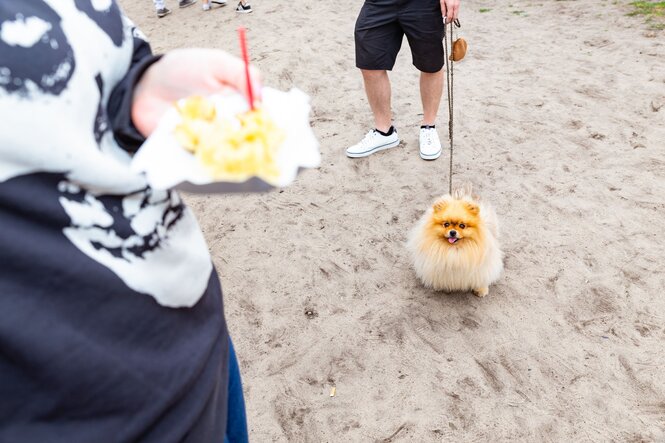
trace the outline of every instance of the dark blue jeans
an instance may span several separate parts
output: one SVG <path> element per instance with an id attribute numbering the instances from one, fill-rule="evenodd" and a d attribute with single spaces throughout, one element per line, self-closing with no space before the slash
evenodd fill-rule
<path id="1" fill-rule="evenodd" d="M 229 376 L 228 385 L 228 409 L 226 434 L 224 443 L 248 443 L 248 435 L 246 419 L 246 414 L 239 368 L 233 345 L 229 338 L 230 345 L 229 348 L 229 363 L 228 372 Z"/>

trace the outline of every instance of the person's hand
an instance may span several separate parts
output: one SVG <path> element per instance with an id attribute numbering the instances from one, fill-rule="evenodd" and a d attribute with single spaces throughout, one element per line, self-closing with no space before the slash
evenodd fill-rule
<path id="1" fill-rule="evenodd" d="M 133 122 L 136 127 L 143 136 L 149 136 L 155 128 L 166 110 L 177 100 L 192 95 L 207 95 L 229 89 L 239 90 L 245 97 L 247 90 L 244 64 L 242 60 L 222 51 L 210 49 L 177 49 L 169 52 L 148 68 L 135 88 L 131 113 Z M 250 67 L 250 74 L 255 100 L 259 99 L 261 85 L 258 71 Z"/>
<path id="2" fill-rule="evenodd" d="M 460 4 L 460 0 L 440 0 L 442 14 L 445 19 L 445 23 L 450 23 L 458 18 L 459 8 Z"/>

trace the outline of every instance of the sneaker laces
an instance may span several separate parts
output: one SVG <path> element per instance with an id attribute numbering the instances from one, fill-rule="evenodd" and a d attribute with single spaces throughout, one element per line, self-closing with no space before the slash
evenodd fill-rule
<path id="1" fill-rule="evenodd" d="M 367 147 L 371 145 L 372 144 L 372 140 L 379 134 L 375 129 L 371 129 L 365 136 L 362 140 L 361 142 L 361 146 L 363 147 Z"/>
<path id="2" fill-rule="evenodd" d="M 434 139 L 433 134 L 434 130 L 432 129 L 425 129 L 423 132 L 423 143 L 429 147 L 431 147 L 433 144 Z"/>

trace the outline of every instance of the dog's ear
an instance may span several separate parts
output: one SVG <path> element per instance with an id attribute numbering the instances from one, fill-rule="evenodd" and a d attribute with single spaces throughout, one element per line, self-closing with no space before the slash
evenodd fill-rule
<path id="1" fill-rule="evenodd" d="M 478 216 L 480 209 L 478 205 L 471 203 L 466 203 L 466 208 L 469 212 L 470 213 L 475 216 Z"/>
<path id="2" fill-rule="evenodd" d="M 441 212 L 446 208 L 447 204 L 445 201 L 439 201 L 433 205 L 433 208 L 434 212 Z"/>

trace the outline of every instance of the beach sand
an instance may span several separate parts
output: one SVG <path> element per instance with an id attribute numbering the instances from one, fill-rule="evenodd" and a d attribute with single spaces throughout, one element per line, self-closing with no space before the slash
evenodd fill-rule
<path id="1" fill-rule="evenodd" d="M 448 191 L 448 153 L 433 163 L 419 159 L 417 140 L 421 114 L 418 79 L 406 42 L 392 75 L 394 120 L 403 141 L 399 148 L 354 161 L 345 157 L 344 148 L 358 141 L 370 127 L 371 115 L 354 62 L 353 26 L 362 1 L 254 1 L 254 14 L 236 15 L 233 4 L 204 13 L 198 5 L 182 10 L 171 0 L 172 15 L 158 20 L 149 1 L 120 1 L 126 12 L 149 37 L 156 52 L 191 46 L 220 48 L 239 54 L 236 27 L 247 26 L 251 57 L 264 75 L 264 84 L 281 89 L 300 88 L 312 96 L 312 124 L 321 144 L 323 166 L 303 173 L 289 188 L 265 194 L 184 196 L 199 218 L 224 287 L 226 314 L 243 373 L 251 441 L 290 442 L 586 441 L 665 442 L 665 197 L 665 31 L 650 31 L 640 17 L 626 17 L 629 7 L 610 1 L 495 2 L 462 0 L 460 34 L 470 43 L 466 59 L 455 65 L 455 183 L 471 181 L 479 193 L 496 207 L 501 224 L 506 273 L 483 300 L 469 293 L 443 294 L 423 289 L 414 276 L 404 244 L 409 230 L 434 198 Z M 447 142 L 447 104 L 443 99 L 438 126 L 442 141 Z"/>

